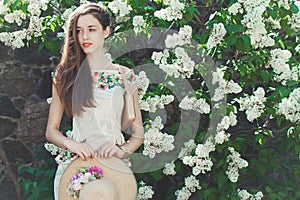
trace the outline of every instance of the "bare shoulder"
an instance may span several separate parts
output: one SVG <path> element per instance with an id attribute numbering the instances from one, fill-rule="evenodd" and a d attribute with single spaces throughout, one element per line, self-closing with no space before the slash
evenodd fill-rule
<path id="1" fill-rule="evenodd" d="M 129 67 L 117 64 L 116 64 L 122 72 L 126 73 L 127 72 L 131 71 L 131 69 Z"/>

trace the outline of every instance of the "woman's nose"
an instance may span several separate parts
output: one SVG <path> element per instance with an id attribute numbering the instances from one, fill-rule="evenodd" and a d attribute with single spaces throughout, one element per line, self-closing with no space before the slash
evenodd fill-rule
<path id="1" fill-rule="evenodd" d="M 83 40 L 88 39 L 88 31 L 83 31 L 82 34 L 82 38 L 85 39 Z"/>

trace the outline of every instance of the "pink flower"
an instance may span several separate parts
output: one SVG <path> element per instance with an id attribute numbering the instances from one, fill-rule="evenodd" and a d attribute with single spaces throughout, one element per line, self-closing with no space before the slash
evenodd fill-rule
<path id="1" fill-rule="evenodd" d="M 82 188 L 82 184 L 78 183 L 77 183 L 73 184 L 72 190 L 73 189 L 74 191 L 78 191 Z"/>
<path id="2" fill-rule="evenodd" d="M 92 173 L 95 172 L 93 173 L 98 173 L 103 175 L 104 173 L 102 169 L 100 167 L 96 166 L 93 166 L 89 168 L 88 171 L 88 172 Z"/>

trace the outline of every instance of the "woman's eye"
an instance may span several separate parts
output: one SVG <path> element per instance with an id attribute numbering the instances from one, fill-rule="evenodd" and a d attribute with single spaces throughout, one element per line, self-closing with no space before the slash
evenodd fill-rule
<path id="1" fill-rule="evenodd" d="M 78 29 L 77 28 L 76 32 L 79 33 L 82 31 Z"/>
<path id="2" fill-rule="evenodd" d="M 91 32 L 95 31 L 95 29 L 89 29 L 90 33 Z"/>

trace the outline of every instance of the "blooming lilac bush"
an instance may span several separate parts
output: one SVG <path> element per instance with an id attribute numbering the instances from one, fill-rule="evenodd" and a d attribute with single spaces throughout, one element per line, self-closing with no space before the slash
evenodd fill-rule
<path id="1" fill-rule="evenodd" d="M 145 69 L 138 73 L 137 82 L 139 89 L 140 102 L 145 124 L 145 143 L 138 152 L 150 161 L 176 153 L 176 159 L 165 161 L 160 169 L 136 174 L 137 178 L 144 181 L 139 190 L 138 199 L 156 198 L 165 199 L 188 199 L 193 196 L 200 199 L 261 199 L 265 197 L 269 199 L 300 199 L 300 193 L 295 186 L 299 184 L 300 120 L 299 80 L 300 72 L 299 56 L 300 52 L 299 36 L 300 32 L 300 0 L 235 0 L 212 4 L 208 1 L 162 0 L 145 1 L 121 0 L 114 0 L 100 3 L 108 8 L 113 17 L 112 29 L 114 33 L 110 37 L 108 43 L 113 44 L 118 41 L 120 45 L 112 45 L 111 56 L 114 61 L 137 69 L 141 61 L 148 64 L 152 63 L 164 77 L 161 82 L 152 84 L 153 74 Z M 5 0 L 0 2 L 0 41 L 13 48 L 21 48 L 31 41 L 39 43 L 40 49 L 45 47 L 59 57 L 59 45 L 63 36 L 64 22 L 71 11 L 79 5 L 88 1 L 62 1 Z M 149 47 L 138 63 L 130 53 L 116 57 L 112 54 L 132 45 L 119 38 L 130 29 L 134 30 L 132 36 L 137 40 L 144 35 L 153 43 L 153 27 L 161 28 L 160 48 Z M 193 90 L 187 94 L 177 88 L 180 79 L 189 82 Z M 200 121 L 185 121 L 181 117 L 185 111 L 200 115 Z M 170 189 L 156 196 L 160 181 L 167 184 L 172 183 Z M 45 37 L 54 33 L 58 36 L 51 39 Z M 213 66 L 208 64 L 207 57 L 213 61 Z M 176 31 L 162 37 L 169 30 Z M 192 131 L 193 126 L 197 127 L 196 132 Z M 192 133 L 194 137 L 186 137 Z"/>

